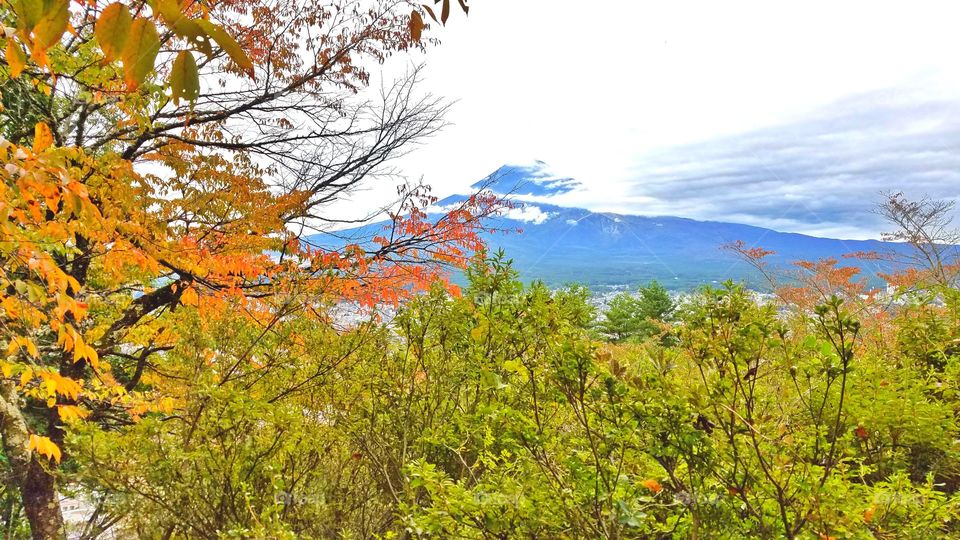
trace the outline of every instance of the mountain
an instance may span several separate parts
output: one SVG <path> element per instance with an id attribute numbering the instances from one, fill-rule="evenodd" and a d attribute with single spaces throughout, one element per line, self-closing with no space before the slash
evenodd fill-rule
<path id="1" fill-rule="evenodd" d="M 794 261 L 836 257 L 842 266 L 859 266 L 868 277 L 891 269 L 875 261 L 865 262 L 841 258 L 849 253 L 905 249 L 902 245 L 873 241 L 842 240 L 816 237 L 733 223 L 701 221 L 677 217 L 615 214 L 562 206 L 551 202 L 553 198 L 583 188 L 575 179 L 552 176 L 544 163 L 538 162 L 527 166 L 504 166 L 471 187 L 475 190 L 483 188 L 510 196 L 520 204 L 493 221 L 492 226 L 505 229 L 522 229 L 522 233 L 494 234 L 487 237 L 491 250 L 502 248 L 525 280 L 539 279 L 550 285 L 578 282 L 594 288 L 643 284 L 655 279 L 672 289 L 688 290 L 700 285 L 731 279 L 761 288 L 762 280 L 750 266 L 721 247 L 740 239 L 750 247 L 759 247 L 776 252 L 767 259 L 774 266 L 786 266 Z M 439 210 L 463 200 L 466 195 L 455 195 L 437 202 Z"/>

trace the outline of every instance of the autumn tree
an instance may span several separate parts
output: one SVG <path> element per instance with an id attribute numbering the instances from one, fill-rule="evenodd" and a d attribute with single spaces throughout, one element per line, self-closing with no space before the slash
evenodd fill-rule
<path id="1" fill-rule="evenodd" d="M 899 305 L 896 315 L 898 324 L 896 347 L 921 365 L 939 372 L 949 368 L 954 358 L 960 351 L 960 267 L 960 229 L 952 222 L 956 207 L 953 201 L 924 198 L 912 200 L 899 193 L 890 193 L 876 211 L 894 228 L 883 235 L 885 240 L 898 242 L 905 247 L 882 254 L 885 258 L 895 264 L 895 269 L 881 275 L 891 287 Z"/>
<path id="2" fill-rule="evenodd" d="M 883 234 L 884 241 L 903 242 L 912 248 L 912 252 L 891 254 L 890 257 L 901 262 L 903 267 L 913 270 L 892 280 L 896 282 L 913 281 L 917 285 L 955 287 L 960 276 L 960 229 L 953 225 L 953 218 L 956 207 L 955 201 L 924 198 L 916 200 L 907 199 L 903 193 L 890 193 L 877 209 L 877 213 L 893 226 L 894 230 Z"/>
<path id="3" fill-rule="evenodd" d="M 309 245 L 305 234 L 337 225 L 326 209 L 366 182 L 393 178 L 392 160 L 442 126 L 443 103 L 415 92 L 416 73 L 388 86 L 375 99 L 366 97 L 372 69 L 394 53 L 425 49 L 423 15 L 427 7 L 400 1 L 335 0 L 319 4 L 297 0 L 197 2 L 168 0 L 116 2 L 52 0 L 11 0 L 0 5 L 0 19 L 5 27 L 0 82 L 3 97 L 0 186 L 0 318 L 6 355 L 0 366 L 0 434 L 12 482 L 17 487 L 35 539 L 64 536 L 58 493 L 66 434 L 78 423 L 117 427 L 171 405 L 165 390 L 148 382 L 184 336 L 172 319 L 181 305 L 209 314 L 230 310 L 242 313 L 269 335 L 283 317 L 314 314 L 317 306 L 332 299 L 390 302 L 423 286 L 442 273 L 442 265 L 462 263 L 479 244 L 477 221 L 496 207 L 493 196 L 478 194 L 437 220 L 421 210 L 433 200 L 419 185 L 402 191 L 389 234 L 337 249 Z M 451 7 L 444 1 L 440 22 L 446 22 Z M 231 361 L 241 364 L 254 360 L 242 354 Z"/>

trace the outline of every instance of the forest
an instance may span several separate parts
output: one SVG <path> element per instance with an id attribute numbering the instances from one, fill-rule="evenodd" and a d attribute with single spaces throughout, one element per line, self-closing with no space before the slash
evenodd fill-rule
<path id="1" fill-rule="evenodd" d="M 734 242 L 726 247 L 767 279 L 766 298 L 735 282 L 704 287 L 678 301 L 656 283 L 617 298 L 601 313 L 581 285 L 557 289 L 520 281 L 506 254 L 485 249 L 484 234 L 499 234 L 487 220 L 516 204 L 482 189 L 438 215 L 428 210 L 438 200 L 424 184 L 400 181 L 395 160 L 443 129 L 449 102 L 419 91 L 420 71 L 377 85 L 381 63 L 392 57 L 428 58 L 443 34 L 469 22 L 467 1 L 249 0 L 6 0 L 1 3 L 0 124 L 0 347 L 0 523 L 4 538 L 380 538 L 928 538 L 960 536 L 960 265 L 952 203 L 891 193 L 877 211 L 889 221 L 888 239 L 911 246 L 910 254 L 858 253 L 858 260 L 897 258 L 878 289 L 841 259 L 799 261 L 789 270 L 767 264 L 763 247 Z M 308 236 L 379 216 L 391 218 L 382 232 L 338 248 L 311 244 Z M 343 218 L 331 210 L 362 188 L 396 193 L 389 206 Z M 348 325 L 337 314 L 342 305 L 358 306 L 367 316 Z M 450 272 L 464 272 L 466 286 L 451 284 Z M 396 307 L 393 318 L 380 317 L 380 306 Z"/>

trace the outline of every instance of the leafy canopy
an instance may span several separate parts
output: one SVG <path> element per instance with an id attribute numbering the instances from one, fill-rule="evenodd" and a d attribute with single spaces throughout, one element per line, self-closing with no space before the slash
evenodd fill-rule
<path id="1" fill-rule="evenodd" d="M 64 445 L 69 433 L 86 423 L 111 430 L 177 406 L 177 388 L 157 384 L 153 374 L 167 371 L 171 351 L 188 338 L 176 317 L 185 308 L 212 319 L 225 312 L 237 312 L 262 328 L 262 340 L 287 316 L 325 320 L 325 307 L 333 302 L 390 303 L 426 288 L 451 265 L 462 265 L 479 246 L 479 221 L 498 207 L 495 196 L 479 193 L 439 219 L 423 212 L 434 200 L 422 185 L 400 189 L 388 231 L 335 248 L 311 245 L 306 236 L 339 224 L 325 209 L 364 183 L 391 175 L 390 160 L 443 126 L 444 103 L 415 93 L 416 72 L 385 90 L 379 102 L 354 98 L 370 81 L 370 68 L 395 53 L 425 49 L 429 41 L 412 32 L 410 11 L 427 9 L 407 2 L 337 0 L 323 5 L 295 0 L 226 0 L 222 2 L 15 0 L 0 5 L 4 62 L 0 66 L 3 123 L 0 144 L 0 316 L 2 349 L 0 391 L 4 461 L 35 538 L 62 537 L 63 522 L 58 503 L 63 466 L 75 459 Z M 260 361 L 247 354 L 235 358 L 237 366 Z M 218 374 L 226 381 L 240 367 Z"/>

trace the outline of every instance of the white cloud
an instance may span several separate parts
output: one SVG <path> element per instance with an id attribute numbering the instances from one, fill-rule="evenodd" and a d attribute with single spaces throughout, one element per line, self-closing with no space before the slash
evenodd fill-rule
<path id="1" fill-rule="evenodd" d="M 586 186 L 557 198 L 555 203 L 601 210 L 721 219 L 744 216 L 759 224 L 775 224 L 768 211 L 757 212 L 744 205 L 727 209 L 715 189 L 701 189 L 691 175 L 722 176 L 726 164 L 721 159 L 705 164 L 673 151 L 697 144 L 700 150 L 741 134 L 762 131 L 776 137 L 776 128 L 804 122 L 830 104 L 884 89 L 898 102 L 916 103 L 960 96 L 960 69 L 956 68 L 955 52 L 960 49 L 960 32 L 954 31 L 960 4 L 947 1 L 813 1 L 789 4 L 763 0 L 647 2 L 613 2 L 598 7 L 568 0 L 487 0 L 439 31 L 442 44 L 428 51 L 424 90 L 457 100 L 449 119 L 454 125 L 401 162 L 408 176 L 422 177 L 442 195 L 459 192 L 505 163 L 541 159 Z M 789 190 L 798 180 L 769 155 L 752 156 L 752 167 L 776 171 L 780 180 L 756 179 L 731 187 L 741 199 L 790 196 L 790 204 L 818 206 L 820 197 L 810 186 Z M 821 228 L 813 217 L 791 216 L 776 224 L 813 233 L 849 227 L 858 235 L 875 234 L 875 225 L 856 226 L 850 216 L 825 216 L 842 222 Z M 924 134 L 944 128 L 932 120 L 911 118 L 906 110 L 901 133 Z M 901 187 L 892 177 L 857 185 L 876 191 Z M 864 125 L 855 134 L 869 143 L 871 104 L 863 104 Z M 839 138 L 855 149 L 856 139 L 842 132 L 824 132 L 822 143 Z M 642 190 L 647 173 L 660 175 L 656 186 Z M 749 155 L 737 154 L 735 167 L 751 166 Z M 818 186 L 851 183 L 839 176 Z M 786 151 L 803 152 L 803 140 Z M 941 185 L 956 181 L 953 177 L 940 176 Z M 409 59 L 393 64 L 404 69 Z M 870 152 L 885 150 L 870 143 Z"/>
<path id="2" fill-rule="evenodd" d="M 555 214 L 548 212 L 544 212 L 540 207 L 529 205 L 523 205 L 506 210 L 503 214 L 507 218 L 537 225 L 541 224 Z"/>

